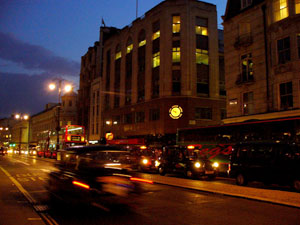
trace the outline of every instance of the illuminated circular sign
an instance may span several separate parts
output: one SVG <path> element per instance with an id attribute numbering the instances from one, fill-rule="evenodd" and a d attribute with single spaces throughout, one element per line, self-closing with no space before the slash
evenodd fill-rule
<path id="1" fill-rule="evenodd" d="M 179 119 L 182 115 L 183 111 L 181 107 L 178 105 L 173 105 L 169 110 L 169 116 L 173 119 Z"/>
<path id="2" fill-rule="evenodd" d="M 114 136 L 113 133 L 106 133 L 105 136 L 106 140 L 110 140 L 108 141 L 113 140 Z"/>

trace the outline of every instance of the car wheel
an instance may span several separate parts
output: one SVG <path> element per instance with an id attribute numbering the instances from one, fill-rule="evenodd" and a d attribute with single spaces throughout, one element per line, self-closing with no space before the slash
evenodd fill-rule
<path id="1" fill-rule="evenodd" d="M 247 184 L 247 180 L 244 174 L 240 173 L 239 173 L 236 178 L 236 184 L 239 185 L 243 186 Z"/>
<path id="2" fill-rule="evenodd" d="M 300 179 L 295 179 L 293 182 L 293 189 L 298 192 L 300 192 Z"/>
<path id="3" fill-rule="evenodd" d="M 159 167 L 158 171 L 160 175 L 164 176 L 166 173 L 164 167 Z"/>

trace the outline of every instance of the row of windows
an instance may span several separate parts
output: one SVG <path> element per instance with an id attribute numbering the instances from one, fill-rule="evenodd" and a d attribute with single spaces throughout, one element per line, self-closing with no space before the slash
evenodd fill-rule
<path id="1" fill-rule="evenodd" d="M 280 83 L 279 87 L 280 109 L 283 110 L 292 109 L 293 107 L 293 87 L 292 82 L 288 82 L 286 83 Z M 245 92 L 247 93 L 243 93 L 243 100 L 242 98 L 243 106 L 243 114 L 246 115 L 254 114 L 255 113 L 254 106 L 254 96 L 253 92 Z M 232 106 L 237 105 L 238 103 L 237 99 L 232 99 L 229 101 L 229 105 Z"/>

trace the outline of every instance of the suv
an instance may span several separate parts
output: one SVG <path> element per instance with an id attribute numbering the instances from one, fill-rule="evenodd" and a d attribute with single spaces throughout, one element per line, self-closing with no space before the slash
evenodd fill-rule
<path id="1" fill-rule="evenodd" d="M 49 182 L 47 187 L 50 194 L 50 199 L 55 200 L 60 199 L 68 203 L 79 204 L 77 203 L 91 205 L 96 207 L 109 209 L 109 206 L 116 204 L 127 204 L 134 202 L 134 198 L 138 197 L 141 192 L 140 182 L 153 183 L 150 181 L 136 177 L 131 168 L 132 164 L 130 153 L 118 146 L 111 146 L 103 145 L 101 146 L 78 146 L 59 151 L 59 156 L 57 165 L 58 171 L 50 172 Z"/>
<path id="2" fill-rule="evenodd" d="M 218 164 L 212 162 L 208 160 L 206 156 L 199 153 L 199 150 L 187 149 L 187 147 L 179 146 L 167 146 L 169 147 L 164 147 L 163 152 L 158 164 L 158 171 L 160 175 L 164 175 L 167 173 L 177 173 L 182 174 L 190 178 L 198 178 L 206 176 L 209 178 L 215 178 L 218 173 Z"/>
<path id="3" fill-rule="evenodd" d="M 241 143 L 234 146 L 230 161 L 230 164 L 228 172 L 230 177 L 236 178 L 236 183 L 239 185 L 246 185 L 250 181 L 261 181 L 267 184 L 271 183 L 284 184 L 290 184 L 295 190 L 300 191 L 300 147 L 294 144 L 274 143 L 260 143 L 254 142 L 252 143 Z"/>

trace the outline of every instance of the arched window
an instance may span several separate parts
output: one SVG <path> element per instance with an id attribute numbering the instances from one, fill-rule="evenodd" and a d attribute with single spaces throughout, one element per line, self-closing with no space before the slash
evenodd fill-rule
<path id="1" fill-rule="evenodd" d="M 126 60 L 125 64 L 126 68 L 125 81 L 125 104 L 129 104 L 131 103 L 132 85 L 132 58 L 133 42 L 131 37 L 129 37 L 127 41 L 126 48 Z"/>
<path id="2" fill-rule="evenodd" d="M 146 35 L 145 30 L 141 30 L 139 33 L 138 38 L 138 76 L 137 82 L 138 92 L 138 102 L 144 101 L 145 99 L 145 71 L 146 63 L 145 65 L 146 59 Z"/>

